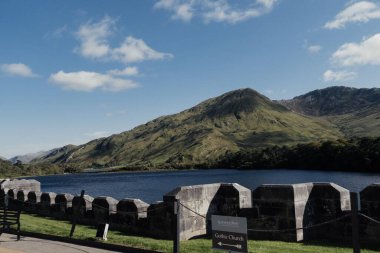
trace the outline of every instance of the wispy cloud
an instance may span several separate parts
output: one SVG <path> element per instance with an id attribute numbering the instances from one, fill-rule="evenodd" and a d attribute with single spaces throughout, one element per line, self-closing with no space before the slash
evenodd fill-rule
<path id="1" fill-rule="evenodd" d="M 322 46 L 318 45 L 310 45 L 312 46 L 308 46 L 307 51 L 308 49 L 309 53 L 314 54 L 319 52 L 322 48 Z"/>
<path id="2" fill-rule="evenodd" d="M 363 40 L 359 43 L 347 43 L 340 46 L 338 50 L 333 54 L 331 58 L 332 62 L 338 65 L 344 66 L 365 65 L 380 65 L 380 33 L 378 33 L 369 38 Z"/>
<path id="3" fill-rule="evenodd" d="M 68 30 L 68 29 L 67 25 L 63 25 L 65 26 L 62 26 L 54 30 L 50 31 L 47 32 L 44 36 L 45 39 L 54 38 L 59 38 L 63 36 Z"/>
<path id="4" fill-rule="evenodd" d="M 337 71 L 327 70 L 323 75 L 323 80 L 326 82 L 345 81 L 351 80 L 357 77 L 357 75 L 355 72 L 343 71 Z"/>
<path id="5" fill-rule="evenodd" d="M 94 138 L 95 139 L 109 136 L 111 134 L 107 131 L 94 131 L 96 132 L 86 133 L 85 132 L 85 136 L 87 136 L 91 138 Z"/>
<path id="6" fill-rule="evenodd" d="M 124 110 L 120 110 L 112 112 L 111 112 L 106 113 L 106 115 L 107 117 L 111 117 L 116 116 L 128 114 L 126 113 L 128 112 L 125 108 Z"/>
<path id="7" fill-rule="evenodd" d="M 119 70 L 121 69 L 117 69 L 109 70 L 107 73 L 114 76 L 134 76 L 139 74 L 139 71 L 137 67 L 126 67 L 126 68 Z"/>
<path id="8" fill-rule="evenodd" d="M 374 2 L 366 1 L 359 1 L 361 2 L 356 2 L 350 5 L 336 15 L 334 20 L 327 22 L 324 26 L 324 28 L 329 29 L 339 29 L 344 28 L 347 24 L 352 23 L 366 23 L 373 19 L 380 19 L 380 6 Z"/>
<path id="9" fill-rule="evenodd" d="M 58 85 L 67 90 L 85 91 L 89 92 L 94 90 L 99 89 L 107 91 L 113 91 L 115 92 L 138 87 L 138 85 L 135 81 L 127 79 L 116 78 L 110 75 L 93 72 L 82 71 L 76 72 L 71 72 L 67 73 L 63 71 L 58 71 L 60 72 L 55 73 L 50 76 L 49 81 Z"/>
<path id="10" fill-rule="evenodd" d="M 89 22 L 80 26 L 79 30 L 76 33 L 77 38 L 80 40 L 81 44 L 75 51 L 87 58 L 106 60 L 114 61 L 118 61 L 126 64 L 145 61 L 148 60 L 160 60 L 172 58 L 172 54 L 160 52 L 155 50 L 145 43 L 145 41 L 131 36 L 126 37 L 119 47 L 112 48 L 108 40 L 115 30 L 116 20 L 108 16 L 107 16 L 98 22 Z"/>
<path id="11" fill-rule="evenodd" d="M 270 12 L 278 1 L 279 0 L 253 0 L 248 4 L 241 4 L 236 1 L 224 0 L 158 0 L 153 7 L 156 9 L 161 9 L 166 10 L 172 13 L 171 18 L 181 20 L 185 22 L 189 22 L 195 17 L 200 17 L 205 22 L 225 22 L 233 24 L 240 22 L 266 14 Z"/>
<path id="12" fill-rule="evenodd" d="M 15 76 L 27 77 L 31 78 L 36 77 L 38 77 L 38 75 L 34 73 L 30 67 L 22 63 L 14 63 L 10 64 L 4 64 L 0 65 L 0 70 L 4 73 Z"/>

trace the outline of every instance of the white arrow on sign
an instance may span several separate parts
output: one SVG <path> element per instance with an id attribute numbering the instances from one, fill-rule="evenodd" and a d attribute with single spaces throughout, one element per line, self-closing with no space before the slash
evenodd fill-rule
<path id="1" fill-rule="evenodd" d="M 238 244 L 237 245 L 225 244 L 221 242 L 216 243 L 220 246 L 224 246 L 235 247 L 238 249 L 242 249 L 242 245 Z"/>

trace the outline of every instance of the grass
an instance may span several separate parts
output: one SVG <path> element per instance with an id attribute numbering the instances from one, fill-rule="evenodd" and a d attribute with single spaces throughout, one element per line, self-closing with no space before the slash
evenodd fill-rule
<path id="1" fill-rule="evenodd" d="M 352 249 L 344 246 L 324 244 L 324 245 L 319 244 L 311 245 L 313 244 L 294 243 L 271 241 L 255 241 L 251 240 L 249 243 L 249 252 L 256 253 L 343 253 L 351 253 Z M 21 216 L 21 231 L 40 233 L 66 237 L 70 234 L 71 225 L 68 221 L 59 221 L 49 218 L 43 218 L 35 215 L 23 214 Z M 116 231 L 109 231 L 107 236 L 108 240 L 106 243 L 116 244 L 171 253 L 172 251 L 172 241 L 166 240 L 161 240 L 143 237 L 126 235 Z M 194 253 L 220 252 L 211 249 L 211 240 L 207 239 L 195 239 L 181 242 L 181 252 Z M 81 225 L 77 225 L 74 236 L 75 239 L 94 240 L 96 232 L 96 229 L 92 227 Z M 369 253 L 380 252 L 380 251 L 362 250 L 363 253 Z"/>

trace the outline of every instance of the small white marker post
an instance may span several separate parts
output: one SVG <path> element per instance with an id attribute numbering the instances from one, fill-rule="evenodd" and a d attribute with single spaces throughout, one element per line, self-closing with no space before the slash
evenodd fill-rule
<path id="1" fill-rule="evenodd" d="M 98 239 L 106 241 L 107 239 L 107 237 L 109 225 L 110 224 L 106 223 L 104 224 L 99 224 L 97 228 L 96 238 L 98 238 Z"/>

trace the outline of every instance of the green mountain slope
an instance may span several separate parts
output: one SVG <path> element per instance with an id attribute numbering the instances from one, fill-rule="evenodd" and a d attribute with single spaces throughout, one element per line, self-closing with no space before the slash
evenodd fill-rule
<path id="1" fill-rule="evenodd" d="M 282 100 L 278 102 L 295 112 L 305 115 L 312 116 L 320 116 L 325 119 L 338 126 L 343 133 L 348 137 L 376 137 L 380 136 L 380 88 L 365 89 L 365 88 L 360 89 L 345 87 L 330 87 L 322 90 L 316 90 L 289 100 Z"/>
<path id="2" fill-rule="evenodd" d="M 243 89 L 230 92 L 218 97 L 207 100 L 194 107 L 174 115 L 161 117 L 128 131 L 105 138 L 99 139 L 77 147 L 66 148 L 62 151 L 33 162 L 47 161 L 59 164 L 72 164 L 82 167 L 126 165 L 131 166 L 153 166 L 163 164 L 200 164 L 211 163 L 218 159 L 228 152 L 234 152 L 246 148 L 260 148 L 278 144 L 283 145 L 307 142 L 324 139 L 336 139 L 343 136 L 335 125 L 324 119 L 318 119 L 314 117 L 304 116 L 292 112 L 283 106 L 250 89 Z"/>

